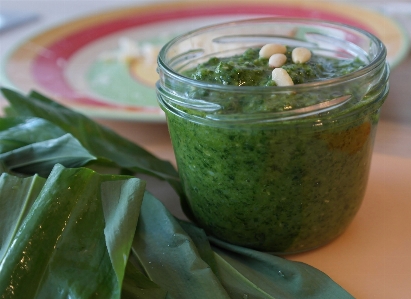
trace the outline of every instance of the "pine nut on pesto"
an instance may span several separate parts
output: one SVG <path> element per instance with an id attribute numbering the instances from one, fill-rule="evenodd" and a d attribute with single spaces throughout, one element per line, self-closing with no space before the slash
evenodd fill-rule
<path id="1" fill-rule="evenodd" d="M 366 187 L 374 139 L 381 106 L 387 96 L 389 71 L 385 60 L 386 49 L 379 39 L 364 30 L 335 23 L 302 19 L 262 18 L 204 27 L 175 38 L 162 48 L 158 60 L 160 79 L 157 83 L 158 100 L 165 113 L 181 179 L 191 213 L 197 222 L 206 232 L 230 243 L 278 254 L 288 254 L 310 250 L 328 243 L 344 232 L 360 208 Z M 287 61 L 279 67 L 292 79 L 292 85 L 281 86 L 272 78 L 273 68 L 268 62 L 272 53 L 260 55 L 261 48 L 269 44 L 286 46 Z M 305 59 L 292 61 L 292 50 L 304 48 Z"/>

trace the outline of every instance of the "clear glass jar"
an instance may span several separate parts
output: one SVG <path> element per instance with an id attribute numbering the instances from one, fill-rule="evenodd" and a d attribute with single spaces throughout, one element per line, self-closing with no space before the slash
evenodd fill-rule
<path id="1" fill-rule="evenodd" d="M 374 138 L 381 105 L 387 96 L 389 71 L 386 62 L 386 49 L 379 39 L 365 31 L 341 24 L 305 19 L 264 18 L 221 24 L 202 28 L 177 37 L 164 46 L 159 55 L 158 68 L 160 79 L 157 83 L 157 92 L 160 105 L 165 112 L 182 184 L 187 198 L 187 203 L 194 220 L 211 235 L 234 244 L 278 254 L 287 254 L 305 251 L 324 245 L 343 233 L 359 209 L 366 189 Z M 365 67 L 340 77 L 290 86 L 235 86 L 203 82 L 185 77 L 182 72 L 212 58 L 236 55 L 248 48 L 260 47 L 266 43 L 281 43 L 290 47 L 303 46 L 310 49 L 313 55 L 322 55 L 342 59 L 358 58 L 366 63 Z"/>

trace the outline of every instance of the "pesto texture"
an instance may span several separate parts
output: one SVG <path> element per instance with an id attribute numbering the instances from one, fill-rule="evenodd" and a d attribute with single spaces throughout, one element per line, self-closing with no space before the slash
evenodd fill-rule
<path id="1" fill-rule="evenodd" d="M 221 84 L 225 85 L 248 86 L 273 86 L 277 85 L 271 79 L 271 75 L 273 68 L 268 66 L 268 59 L 259 57 L 259 48 L 251 48 L 246 50 L 243 54 L 230 57 L 226 57 L 220 58 L 214 57 L 192 69 L 185 72 L 185 75 L 196 80 Z M 287 59 L 286 63 L 282 66 L 288 73 L 295 84 L 299 84 L 338 77 L 348 74 L 364 66 L 364 63 L 360 59 L 348 60 L 338 60 L 333 58 L 321 56 L 313 56 L 307 63 L 293 63 L 291 56 L 292 48 L 288 48 L 286 53 Z"/>
<path id="2" fill-rule="evenodd" d="M 285 93 L 281 94 L 220 92 L 187 87 L 187 94 L 190 98 L 220 105 L 220 110 L 201 113 L 189 107 L 172 106 L 171 110 L 163 104 L 166 115 L 182 184 L 195 220 L 210 234 L 234 244 L 279 254 L 302 252 L 326 244 L 338 236 L 346 229 L 361 205 L 367 181 L 374 136 L 381 103 L 366 110 L 361 109 L 371 98 L 380 95 L 357 96 L 356 91 L 361 88 L 360 84 L 353 84 L 340 90 L 310 90 L 305 93 Z M 241 55 L 211 59 L 184 73 L 193 79 L 224 85 L 261 86 L 261 90 L 276 84 L 270 79 L 272 68 L 267 66 L 268 59 L 259 57 L 257 49 L 249 49 Z M 247 114 L 280 112 L 301 107 L 305 107 L 344 93 L 350 93 L 354 99 L 346 108 L 352 110 L 349 117 L 339 118 L 337 114 L 323 118 L 316 116 L 275 122 L 265 121 L 220 123 L 205 120 L 204 113 L 209 116 L 232 113 L 240 118 Z M 358 60 L 342 61 L 314 55 L 307 63 L 293 63 L 290 57 L 292 49 L 288 49 L 285 68 L 296 84 L 304 83 L 342 76 L 362 67 L 363 63 Z M 174 108 L 186 114 L 174 113 Z"/>
<path id="3" fill-rule="evenodd" d="M 329 242 L 344 231 L 360 207 L 367 182 L 375 124 L 364 118 L 353 124 L 318 132 L 307 129 L 289 126 L 281 126 L 270 129 L 256 125 L 249 128 L 221 128 L 191 122 L 170 113 L 168 117 L 169 126 L 181 179 L 193 213 L 201 227 L 214 236 L 235 244 L 270 252 L 281 253 L 294 253 L 314 248 Z"/>

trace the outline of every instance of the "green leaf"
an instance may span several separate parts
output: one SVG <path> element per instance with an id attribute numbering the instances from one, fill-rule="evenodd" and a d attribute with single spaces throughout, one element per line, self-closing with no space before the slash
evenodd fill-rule
<path id="1" fill-rule="evenodd" d="M 21 224 L 39 193 L 45 182 L 45 179 L 36 175 L 32 177 L 24 178 L 19 178 L 3 172 L 0 177 L 0 264 L 5 254 L 16 234 Z"/>
<path id="2" fill-rule="evenodd" d="M 29 117 L 37 117 L 45 119 L 60 127 L 65 131 L 72 134 L 90 153 L 98 158 L 97 162 L 109 165 L 112 160 L 117 166 L 127 170 L 132 173 L 141 173 L 148 174 L 168 182 L 180 197 L 181 205 L 187 217 L 193 220 L 195 219 L 192 214 L 184 194 L 177 171 L 169 161 L 162 160 L 153 155 L 141 147 L 122 137 L 113 131 L 95 122 L 84 115 L 67 108 L 37 92 L 33 91 L 27 96 L 6 88 L 1 88 L 2 93 L 9 102 L 14 115 L 19 115 Z"/>
<path id="3" fill-rule="evenodd" d="M 46 177 L 57 162 L 67 167 L 76 167 L 85 165 L 87 162 L 97 159 L 81 146 L 81 145 L 72 135 L 68 134 L 59 127 L 48 121 L 40 118 L 28 117 L 15 117 L 11 118 L 0 118 L 0 161 L 7 165 L 9 169 L 26 174 L 32 174 L 37 173 Z"/>
<path id="4" fill-rule="evenodd" d="M 29 144 L 7 152 L 0 154 L 0 160 L 10 169 L 21 173 L 30 174 L 38 173 L 39 175 L 47 177 L 53 168 L 55 164 L 59 163 L 67 167 L 79 167 L 84 165 L 88 162 L 96 159 L 70 134 L 66 134 L 58 138 Z"/>
<path id="5" fill-rule="evenodd" d="M 12 106 L 13 110 L 23 116 L 31 116 L 46 119 L 76 137 L 84 147 L 88 149 L 93 155 L 111 160 L 118 164 L 119 166 L 135 172 L 140 172 L 152 175 L 167 181 L 180 192 L 179 180 L 178 173 L 168 161 L 161 160 L 137 145 L 120 136 L 111 130 L 98 124 L 84 115 L 80 114 L 57 103 L 36 92 L 32 92 L 29 96 L 25 96 L 15 91 L 8 89 L 2 88 L 1 91 Z"/>
<path id="6" fill-rule="evenodd" d="M 171 296 L 168 296 L 167 292 L 154 283 L 138 270 L 138 268 L 129 261 L 127 265 L 124 279 L 122 289 L 121 298 L 124 299 L 172 299 Z"/>
<path id="7" fill-rule="evenodd" d="M 126 229 L 136 226 L 143 193 L 144 183 L 137 178 L 124 176 L 100 175 L 87 168 L 67 169 L 60 165 L 56 165 L 30 210 L 7 251 L 1 263 L 0 292 L 4 297 L 23 298 L 120 298 L 122 274 L 125 270 L 125 264 L 118 261 L 118 257 L 128 256 L 133 230 Z M 109 195 L 102 195 L 103 190 L 111 190 Z M 112 237 L 117 230 L 119 237 Z M 119 210 L 111 202 L 117 202 Z M 127 224 L 118 224 L 125 220 Z M 119 228 L 127 228 L 120 232 Z"/>
<path id="8" fill-rule="evenodd" d="M 221 278 L 221 282 L 229 294 L 231 298 L 241 298 L 266 299 L 287 298 L 282 296 L 276 297 L 266 292 L 255 284 L 251 280 L 246 277 L 229 263 L 220 256 L 221 255 L 216 254 L 215 256 Z"/>
<path id="9" fill-rule="evenodd" d="M 171 297 L 177 299 L 190 299 L 194 298 L 199 299 L 219 298 L 228 299 L 229 297 L 210 267 L 201 257 L 193 241 L 182 228 L 179 223 L 165 208 L 162 203 L 146 192 L 141 209 L 141 211 L 136 233 L 133 243 L 132 251 L 139 261 L 146 275 L 153 281 L 163 289 L 169 292 Z"/>
<path id="10" fill-rule="evenodd" d="M 295 298 L 316 299 L 352 299 L 354 298 L 324 273 L 317 269 L 304 263 L 291 261 L 280 257 L 227 243 L 211 237 L 210 239 L 214 245 L 213 248 L 216 254 L 216 259 L 222 283 L 233 298 L 242 297 L 245 293 L 247 298 L 264 298 L 291 299 Z"/>
<path id="11" fill-rule="evenodd" d="M 210 267 L 219 280 L 220 276 L 214 253 L 210 244 L 207 236 L 204 230 L 186 221 L 178 220 L 179 223 L 182 228 L 187 234 L 191 239 L 195 245 L 200 256 Z"/>
<path id="12" fill-rule="evenodd" d="M 39 118 L 13 117 L 14 118 L 7 117 L 9 118 L 0 118 L 0 153 L 4 153 L 32 143 L 43 141 L 60 137 L 66 134 L 61 128 L 43 119 Z"/>
<path id="13" fill-rule="evenodd" d="M 136 220 L 139 216 L 141 201 L 144 194 L 145 184 L 142 184 L 140 180 L 136 179 L 130 179 L 126 181 L 107 181 L 101 183 L 101 200 L 102 200 L 104 216 L 106 224 L 104 230 L 105 237 L 108 250 L 119 285 L 121 285 L 124 277 L 124 270 L 127 264 L 129 252 L 132 244 L 136 227 Z M 137 197 L 139 200 L 135 201 Z"/>

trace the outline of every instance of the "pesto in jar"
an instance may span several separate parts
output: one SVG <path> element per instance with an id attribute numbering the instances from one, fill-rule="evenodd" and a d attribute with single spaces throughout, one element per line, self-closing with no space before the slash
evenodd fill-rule
<path id="1" fill-rule="evenodd" d="M 344 231 L 360 207 L 367 182 L 374 135 L 379 112 L 377 108 L 354 114 L 339 121 L 332 117 L 316 120 L 315 115 L 306 119 L 293 119 L 275 122 L 265 121 L 251 123 L 217 124 L 179 115 L 164 107 L 182 183 L 191 211 L 199 225 L 211 235 L 231 243 L 260 250 L 281 254 L 301 252 L 326 244 Z M 297 108 L 317 104 L 322 96 L 321 90 L 303 94 L 285 94 L 273 97 L 264 94 L 246 95 L 230 93 L 204 91 L 187 87 L 187 94 L 194 99 L 205 99 L 224 108 L 220 110 L 201 112 L 185 107 L 175 106 L 187 115 L 206 116 L 228 113 L 236 114 L 284 112 L 290 107 Z M 259 57 L 258 49 L 248 49 L 242 55 L 220 58 L 214 57 L 183 74 L 195 80 L 224 85 L 249 86 L 259 86 L 263 89 L 275 86 L 271 78 L 272 68 L 267 65 L 268 59 Z M 299 84 L 344 76 L 364 66 L 360 60 L 340 60 L 314 55 L 308 62 L 297 64 L 291 61 L 291 49 L 287 48 L 287 61 L 284 67 L 295 84 Z M 367 99 L 361 98 L 346 107 L 354 111 L 359 109 Z"/>

